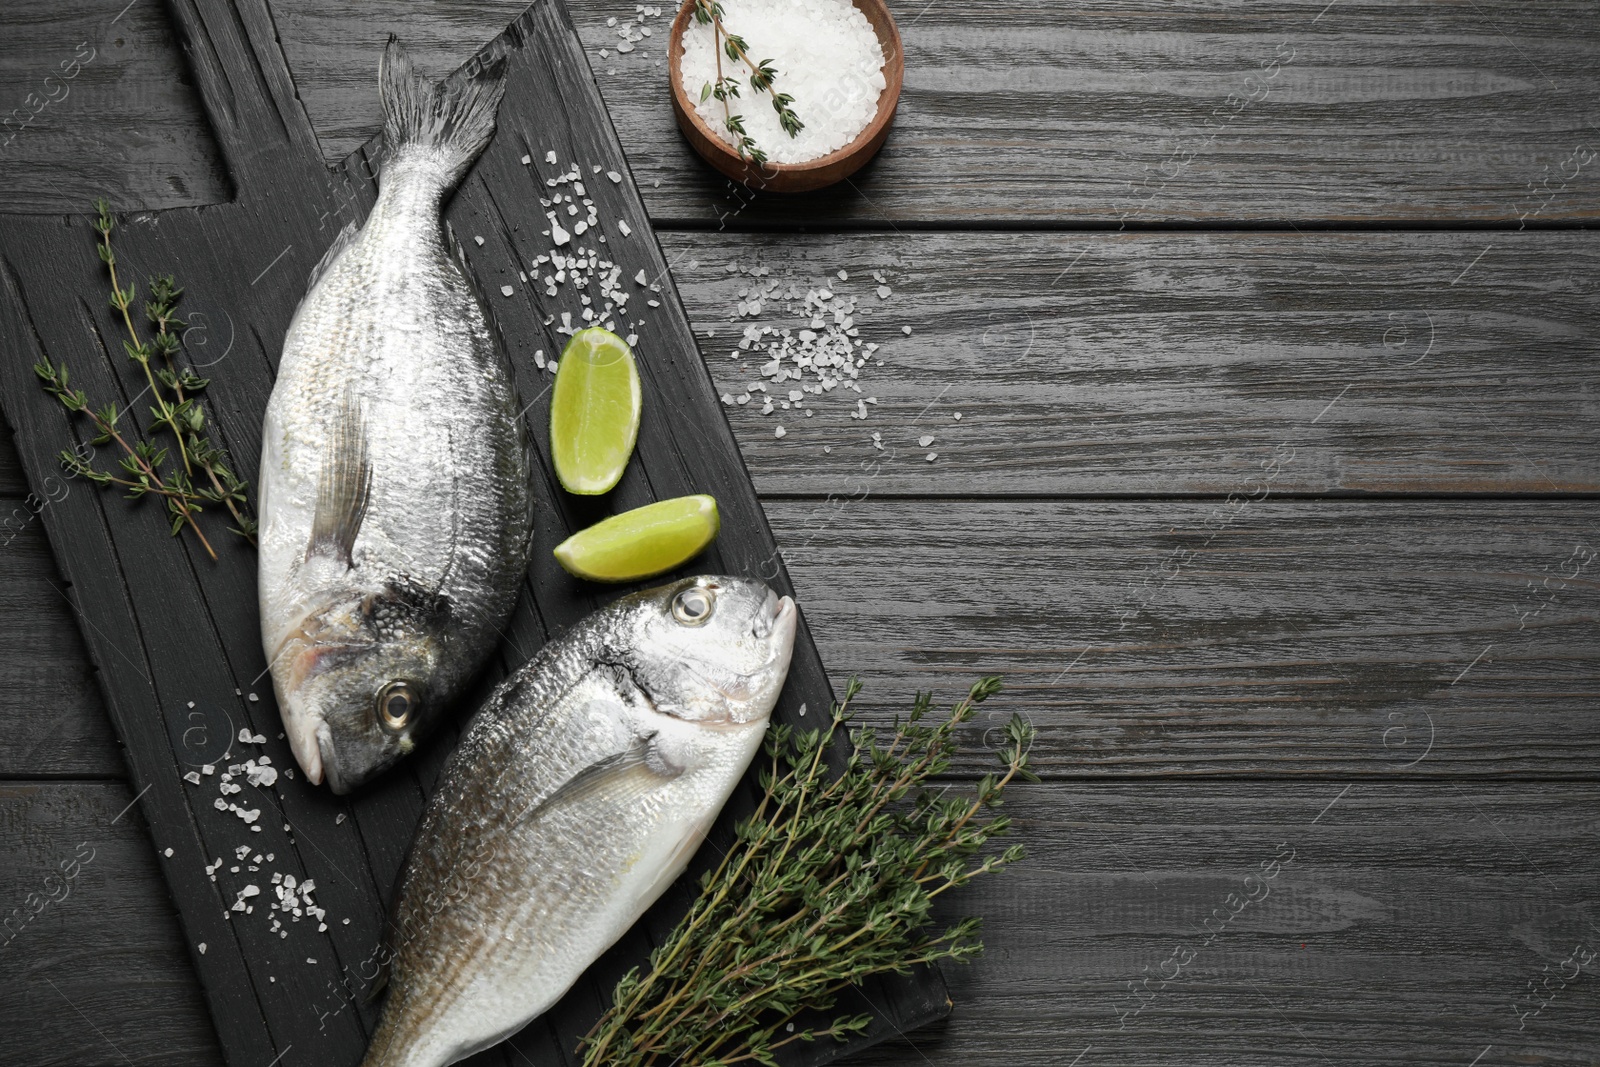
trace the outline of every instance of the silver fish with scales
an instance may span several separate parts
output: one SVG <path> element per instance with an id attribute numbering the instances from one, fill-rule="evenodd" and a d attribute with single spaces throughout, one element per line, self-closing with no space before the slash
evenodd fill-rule
<path id="1" fill-rule="evenodd" d="M 501 685 L 470 723 L 424 813 L 396 897 L 386 950 L 388 998 L 363 1067 L 443 1067 L 500 1041 L 552 1006 L 591 963 L 621 936 L 682 871 L 754 756 L 788 672 L 798 609 L 757 581 L 705 576 L 630 595 L 585 619 Z"/>
<path id="2" fill-rule="evenodd" d="M 361 229 L 348 228 L 322 261 L 290 326 L 265 421 L 260 487 L 261 520 L 259 586 L 263 640 L 289 741 L 307 778 L 344 794 L 414 749 L 493 650 L 527 569 L 533 524 L 529 444 L 506 359 L 443 225 L 442 203 L 492 137 L 504 83 L 504 62 L 464 69 L 436 87 L 422 81 L 392 36 L 380 68 L 386 139 L 377 202 Z"/>

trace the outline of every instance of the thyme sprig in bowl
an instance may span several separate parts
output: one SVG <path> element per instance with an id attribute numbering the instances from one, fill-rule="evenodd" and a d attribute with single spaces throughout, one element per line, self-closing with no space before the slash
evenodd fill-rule
<path id="1" fill-rule="evenodd" d="M 718 85 L 730 75 L 725 67 L 709 85 L 697 79 L 691 86 L 683 81 L 685 34 L 712 9 L 711 0 L 684 0 L 671 26 L 667 51 L 671 100 L 677 124 L 693 150 L 720 173 L 755 190 L 780 193 L 796 193 L 819 189 L 843 181 L 868 163 L 885 144 L 896 112 L 904 80 L 904 55 L 896 23 L 883 0 L 849 0 L 871 25 L 884 58 L 881 72 L 884 83 L 870 122 L 847 144 L 817 158 L 779 164 L 765 158 L 773 148 L 739 128 L 729 130 L 735 143 L 730 143 L 715 126 L 724 127 L 731 116 L 741 128 L 744 123 L 725 105 L 735 94 L 725 87 L 719 96 Z M 769 92 L 781 129 L 791 137 L 807 124 L 801 121 L 807 106 L 816 107 L 820 101 L 789 100 L 789 92 L 798 92 L 780 63 L 752 61 L 746 50 L 729 61 L 735 75 L 747 74 L 756 93 Z M 724 104 L 719 122 L 702 115 L 698 109 L 703 97 L 719 99 Z M 728 58 L 728 40 L 716 37 L 719 57 Z"/>

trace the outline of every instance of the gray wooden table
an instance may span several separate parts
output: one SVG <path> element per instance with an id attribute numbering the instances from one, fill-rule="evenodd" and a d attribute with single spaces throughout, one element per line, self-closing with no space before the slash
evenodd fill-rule
<path id="1" fill-rule="evenodd" d="M 1031 858 L 948 905 L 987 916 L 987 956 L 949 975 L 956 1008 L 948 1022 L 870 1054 L 871 1062 L 1017 1064 L 1600 1064 L 1600 595 L 1600 252 L 1583 228 L 1600 214 L 1600 26 L 1589 3 L 1123 2 L 892 3 L 908 50 L 902 114 L 882 158 L 846 186 L 798 199 L 753 198 L 696 164 L 670 122 L 663 51 L 671 7 L 577 0 L 570 4 L 830 670 L 865 678 L 868 716 L 885 720 L 920 687 L 950 698 L 980 671 L 1008 678 L 993 719 L 1021 709 L 1038 725 L 1041 784 L 1018 789 L 1011 809 Z M 64 859 L 85 857 L 65 899 L 50 902 L 0 948 L 0 1060 L 7 1064 L 214 1064 L 218 1047 L 140 819 L 61 584 L 5 436 L 0 440 L 0 683 L 0 917 L 22 907 Z M 9 4 L 0 19 L 0 99 L 20 107 L 42 76 L 86 41 L 95 58 L 0 156 L 0 211 L 70 212 L 107 193 L 124 209 L 217 203 L 229 192 L 159 0 Z M 520 3 L 279 0 L 272 6 L 301 100 L 330 160 L 341 158 L 377 127 L 374 69 L 384 31 L 397 29 L 442 73 L 515 16 Z M 861 337 L 882 346 L 861 377 L 868 418 L 841 396 L 762 416 L 760 358 L 737 346 L 747 326 L 802 326 L 783 296 L 825 283 L 859 297 Z M 958 780 L 982 774 L 988 720 L 974 724 Z"/>

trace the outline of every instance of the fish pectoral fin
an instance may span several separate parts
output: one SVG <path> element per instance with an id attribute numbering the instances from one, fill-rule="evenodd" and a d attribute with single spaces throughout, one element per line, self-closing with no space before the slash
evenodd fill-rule
<path id="1" fill-rule="evenodd" d="M 339 416 L 330 433 L 319 477 L 316 506 L 306 558 L 323 555 L 351 564 L 353 547 L 364 521 L 370 500 L 372 476 L 364 417 L 357 399 L 347 391 Z"/>
<path id="2" fill-rule="evenodd" d="M 636 737 L 625 750 L 601 758 L 576 773 L 525 815 L 522 821 L 531 821 L 547 815 L 556 808 L 579 803 L 601 796 L 624 806 L 633 798 L 646 794 L 664 782 L 677 777 L 683 770 L 663 758 L 652 743 L 653 736 L 648 738 Z"/>

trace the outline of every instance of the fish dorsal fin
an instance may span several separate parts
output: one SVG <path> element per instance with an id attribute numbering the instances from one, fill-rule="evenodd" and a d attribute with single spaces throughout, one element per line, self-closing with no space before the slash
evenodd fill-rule
<path id="1" fill-rule="evenodd" d="M 331 429 L 319 477 L 316 506 L 306 558 L 321 554 L 351 564 L 353 547 L 364 521 L 370 500 L 372 477 L 364 418 L 358 400 L 347 391 L 339 415 Z"/>
<path id="2" fill-rule="evenodd" d="M 317 264 L 313 267 L 307 285 L 308 291 L 317 284 L 343 252 L 353 244 L 359 232 L 358 226 L 352 222 L 346 224 L 336 236 Z"/>

